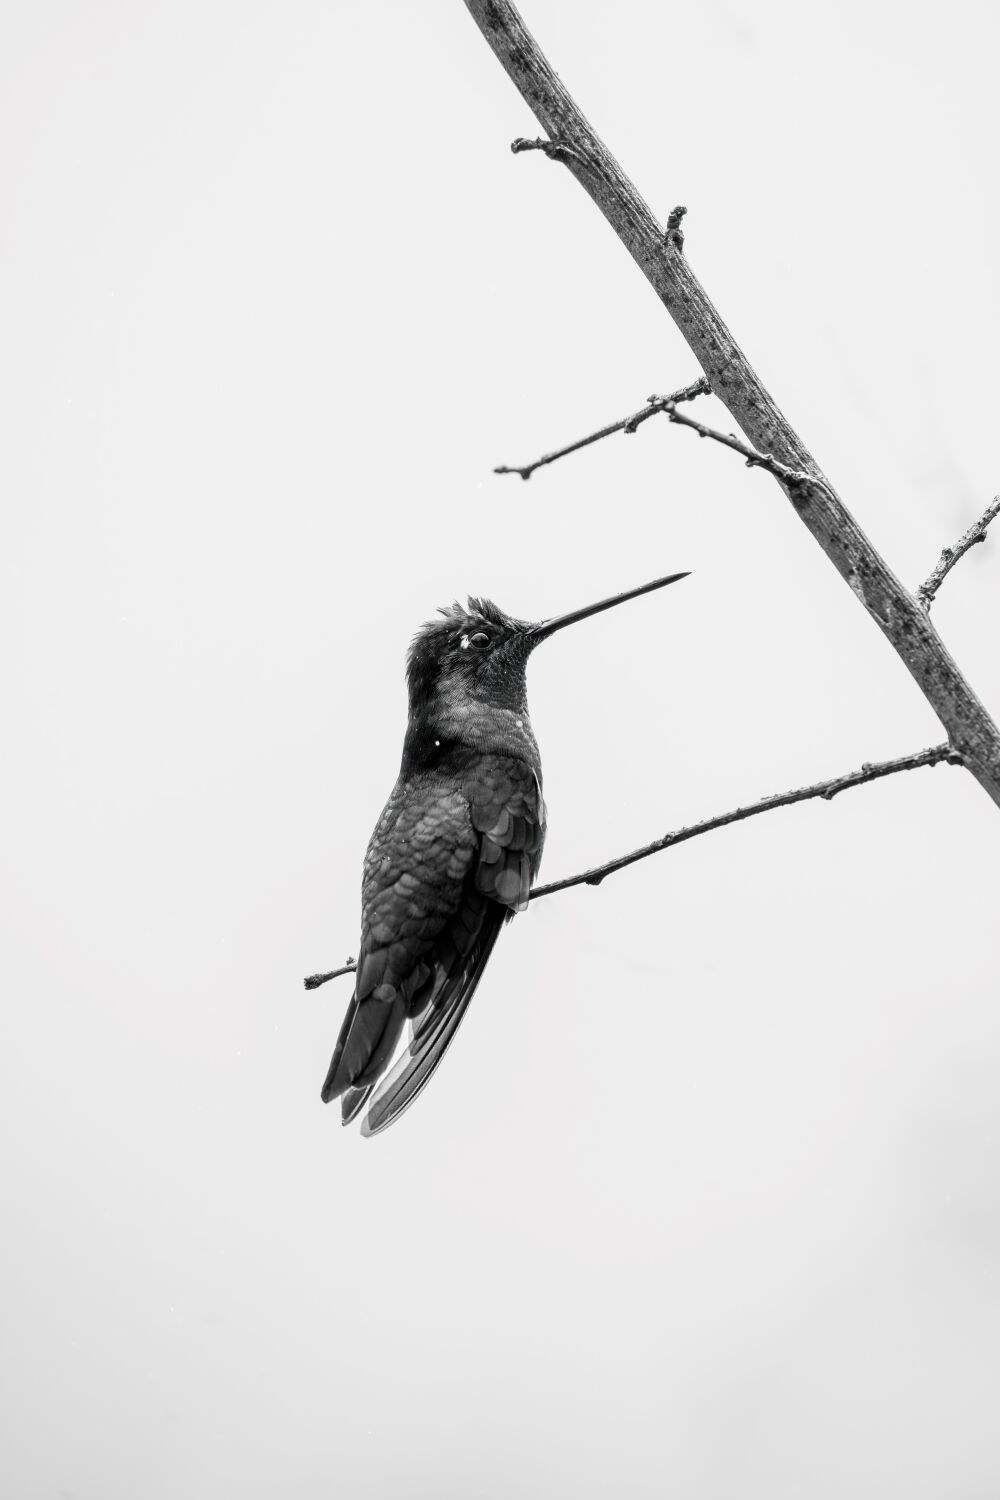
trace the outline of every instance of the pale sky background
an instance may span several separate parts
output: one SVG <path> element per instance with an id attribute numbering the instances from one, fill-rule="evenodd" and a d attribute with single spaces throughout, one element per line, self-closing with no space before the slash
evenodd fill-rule
<path id="1" fill-rule="evenodd" d="M 655 421 L 522 482 L 494 476 L 696 377 L 695 361 L 625 252 L 565 170 L 507 146 L 537 128 L 461 4 L 150 2 L 11 6 L 0 39 L 2 615 L 5 641 L 3 1184 L 0 1490 L 20 1500 L 681 1496 L 704 1500 L 992 1500 L 1000 1491 L 1000 983 L 997 812 L 966 773 L 942 766 L 721 831 L 590 888 L 540 902 L 505 933 L 456 1045 L 421 1102 L 388 1135 L 366 1142 L 318 1099 L 350 983 L 305 995 L 300 977 L 356 952 L 362 852 L 399 765 L 407 640 L 437 606 L 472 591 L 539 618 L 680 568 L 690 581 L 560 636 L 533 659 L 528 680 L 551 820 L 542 878 L 554 878 L 734 804 L 936 743 L 943 733 L 904 670 L 766 475 Z M 687 254 L 755 366 L 897 573 L 914 586 L 1000 487 L 996 6 L 615 3 L 525 0 L 524 15 L 581 106 L 660 216 L 687 203 Z M 934 610 L 945 639 L 994 713 L 1000 711 L 1000 534 L 960 565 Z"/>

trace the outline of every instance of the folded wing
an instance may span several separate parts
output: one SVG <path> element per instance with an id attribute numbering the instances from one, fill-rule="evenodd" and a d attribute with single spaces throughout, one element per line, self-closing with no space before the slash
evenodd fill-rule
<path id="1" fill-rule="evenodd" d="M 465 884 L 459 911 L 434 952 L 440 967 L 424 1004 L 413 1023 L 410 1044 L 386 1079 L 378 1085 L 361 1129 L 364 1135 L 376 1134 L 394 1121 L 420 1093 L 440 1063 L 465 1014 L 503 924 L 528 905 L 530 887 L 539 866 L 544 838 L 544 808 L 538 776 L 525 762 L 508 757 L 479 756 L 462 781 L 471 823 L 479 839 L 477 856 Z"/>
<path id="2" fill-rule="evenodd" d="M 323 1089 L 324 1101 L 341 1095 L 344 1124 L 368 1107 L 362 1133 L 375 1134 L 393 1122 L 425 1087 L 455 1035 L 504 922 L 527 905 L 530 886 L 538 867 L 544 835 L 544 807 L 537 775 L 526 762 L 503 756 L 466 755 L 463 764 L 398 783 L 373 835 L 364 867 L 362 936 L 355 989 Z M 409 1018 L 411 1038 L 395 1067 L 380 1081 Z"/>

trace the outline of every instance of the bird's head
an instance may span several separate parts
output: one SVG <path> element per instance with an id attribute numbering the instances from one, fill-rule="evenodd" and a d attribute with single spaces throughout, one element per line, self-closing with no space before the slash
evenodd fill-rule
<path id="1" fill-rule="evenodd" d="M 462 738 L 461 726 L 486 714 L 508 713 L 527 720 L 526 669 L 528 658 L 536 646 L 566 626 L 683 578 L 687 573 L 677 573 L 540 623 L 527 622 L 506 614 L 490 600 L 470 597 L 465 608 L 457 603 L 439 612 L 442 617 L 424 625 L 412 642 L 407 661 L 410 717 L 412 722 L 435 723 L 447 734 Z"/>
<path id="2" fill-rule="evenodd" d="M 470 597 L 465 608 L 458 603 L 439 611 L 441 618 L 426 623 L 414 638 L 406 661 L 411 713 L 418 713 L 437 699 L 479 701 L 498 707 L 524 711 L 526 698 L 525 667 L 534 643 L 531 624 L 508 615 L 489 600 Z"/>

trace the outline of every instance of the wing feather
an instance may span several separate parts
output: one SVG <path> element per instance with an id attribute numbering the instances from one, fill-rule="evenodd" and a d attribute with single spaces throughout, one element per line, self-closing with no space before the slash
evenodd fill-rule
<path id="1" fill-rule="evenodd" d="M 545 811 L 538 772 L 524 761 L 501 755 L 468 754 L 451 773 L 399 782 L 368 847 L 363 888 L 363 927 L 356 988 L 323 1090 L 324 1100 L 340 1095 L 345 1125 L 367 1107 L 362 1134 L 377 1134 L 400 1116 L 433 1076 L 461 1023 L 504 922 L 525 908 L 540 861 L 545 829 Z M 408 1016 L 410 1039 L 395 1066 L 385 1074 Z"/>

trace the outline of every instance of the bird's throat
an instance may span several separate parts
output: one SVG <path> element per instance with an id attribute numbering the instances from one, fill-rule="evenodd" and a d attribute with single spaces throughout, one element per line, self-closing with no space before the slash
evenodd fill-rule
<path id="1" fill-rule="evenodd" d="M 411 715 L 404 745 L 404 766 L 426 765 L 434 762 L 445 747 L 458 747 L 481 754 L 507 755 L 523 760 L 537 770 L 540 766 L 539 752 L 526 708 L 519 710 L 482 702 L 468 695 L 440 695 L 418 715 Z"/>

